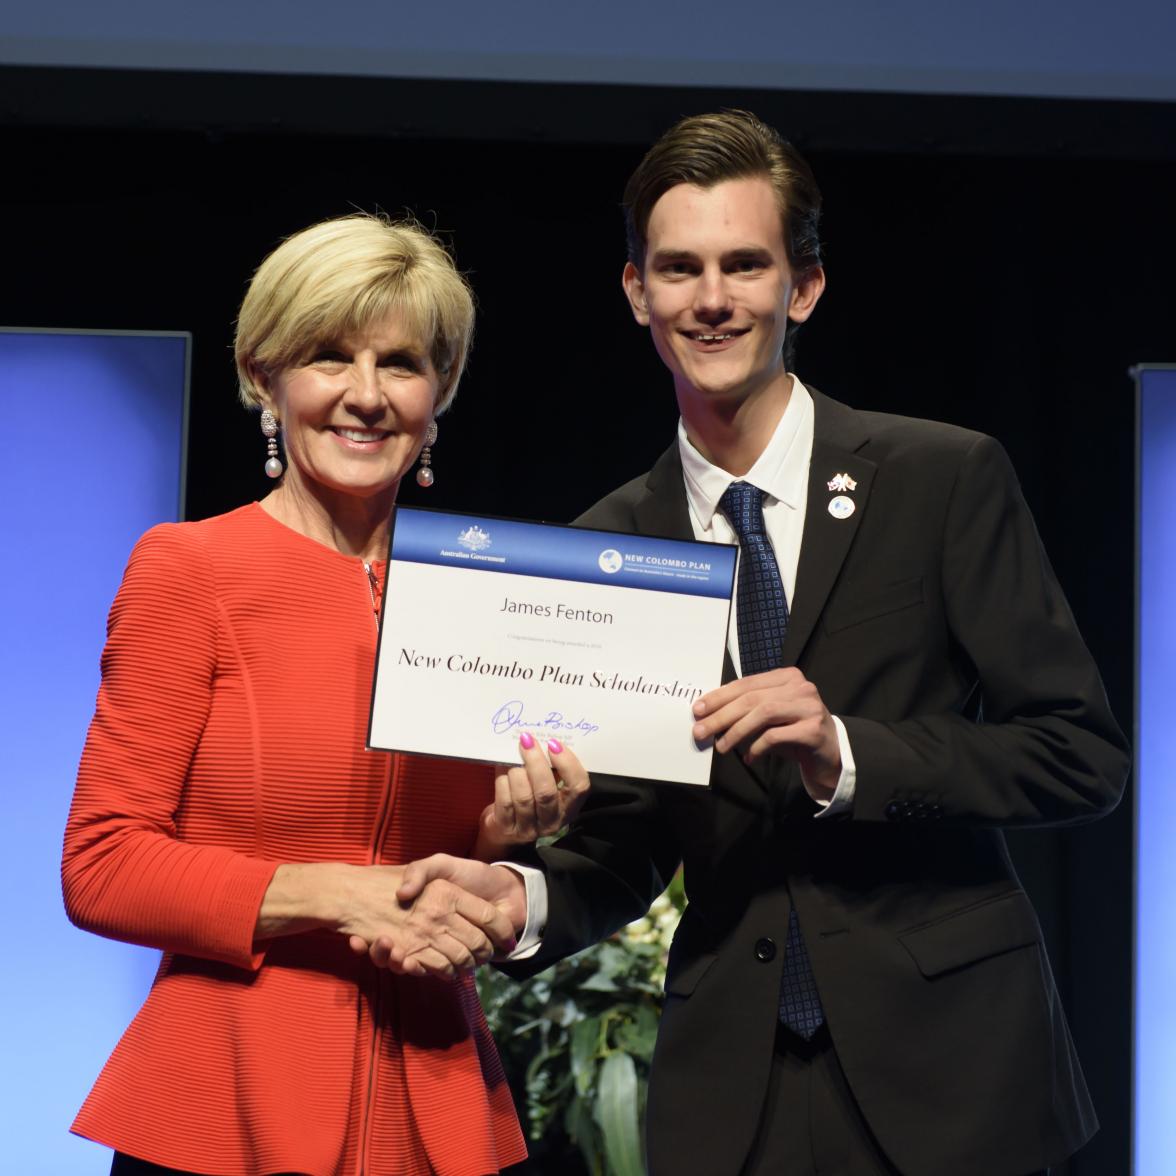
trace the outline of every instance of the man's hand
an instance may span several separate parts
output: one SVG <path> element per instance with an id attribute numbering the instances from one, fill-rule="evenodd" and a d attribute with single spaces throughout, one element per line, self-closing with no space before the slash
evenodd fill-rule
<path id="1" fill-rule="evenodd" d="M 523 766 L 499 766 L 495 781 L 495 801 L 483 811 L 474 856 L 484 862 L 507 856 L 514 846 L 531 844 L 539 837 L 555 834 L 570 822 L 582 806 L 590 787 L 589 777 L 577 757 L 556 739 L 549 739 L 542 745 L 528 732 L 524 732 L 518 740 Z"/>
<path id="2" fill-rule="evenodd" d="M 806 790 L 815 801 L 826 802 L 832 799 L 841 773 L 841 755 L 835 725 L 815 686 L 794 666 L 738 679 L 705 695 L 695 702 L 693 736 L 699 744 L 713 738 L 715 750 L 723 753 L 741 747 L 744 761 L 750 764 L 765 754 L 785 754 L 797 760 Z"/>

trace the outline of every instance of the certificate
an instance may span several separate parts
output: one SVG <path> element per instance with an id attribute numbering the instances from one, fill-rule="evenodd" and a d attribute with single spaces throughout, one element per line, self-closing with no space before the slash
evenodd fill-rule
<path id="1" fill-rule="evenodd" d="M 541 740 L 555 738 L 573 749 L 589 771 L 697 785 L 708 785 L 712 748 L 694 743 L 692 703 L 721 682 L 737 548 L 730 545 L 653 538 L 579 528 L 400 507 L 395 512 L 384 594 L 368 742 L 373 748 L 506 763 L 520 763 L 518 739 L 525 730 Z"/>

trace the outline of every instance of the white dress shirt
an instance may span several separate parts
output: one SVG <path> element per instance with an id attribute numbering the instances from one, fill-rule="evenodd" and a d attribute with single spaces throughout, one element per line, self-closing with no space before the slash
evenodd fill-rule
<path id="1" fill-rule="evenodd" d="M 793 601 L 804 525 L 814 432 L 814 405 L 810 394 L 800 381 L 791 376 L 792 386 L 788 404 L 766 447 L 748 472 L 738 479 L 703 457 L 688 439 L 683 422 L 679 421 L 678 442 L 692 528 L 697 541 L 738 543 L 738 538 L 728 519 L 717 507 L 729 484 L 740 479 L 766 492 L 763 505 L 765 529 L 777 561 L 787 600 Z M 547 919 L 546 880 L 541 870 L 511 862 L 499 862 L 521 874 L 526 887 L 528 919 L 515 951 L 507 958 L 524 959 L 536 951 Z M 833 715 L 843 768 L 831 801 L 817 802 L 824 810 L 814 815 L 819 820 L 851 807 L 856 784 L 856 769 L 844 723 Z M 728 633 L 728 648 L 737 676 L 741 676 L 736 608 L 733 598 Z"/>
<path id="2" fill-rule="evenodd" d="M 766 533 L 776 558 L 787 600 L 793 601 L 807 499 L 808 479 L 814 432 L 814 411 L 811 396 L 800 382 L 795 380 L 787 407 L 767 445 L 750 470 L 740 478 L 711 463 L 689 442 L 683 421 L 678 422 L 678 443 L 689 510 L 695 538 L 702 541 L 738 544 L 736 532 L 718 506 L 723 495 L 735 480 L 746 482 L 765 492 L 763 511 Z M 733 598 L 727 646 L 738 677 L 742 675 L 738 639 L 736 603 Z"/>

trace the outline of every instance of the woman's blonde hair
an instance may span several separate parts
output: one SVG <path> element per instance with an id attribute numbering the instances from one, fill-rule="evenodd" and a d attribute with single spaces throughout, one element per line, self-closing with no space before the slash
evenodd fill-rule
<path id="1" fill-rule="evenodd" d="M 473 334 L 474 304 L 471 289 L 443 245 L 417 222 L 361 213 L 323 221 L 290 236 L 263 260 L 252 279 L 239 312 L 234 342 L 241 400 L 248 407 L 264 407 L 264 397 L 254 377 L 255 368 L 268 375 L 307 362 L 315 351 L 393 314 L 428 353 L 440 379 L 436 409 L 439 414 L 451 403 L 467 358 Z"/>

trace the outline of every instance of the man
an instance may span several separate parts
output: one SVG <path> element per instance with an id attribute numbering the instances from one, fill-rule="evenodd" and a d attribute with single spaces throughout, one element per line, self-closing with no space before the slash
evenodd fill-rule
<path id="1" fill-rule="evenodd" d="M 1011 866 L 1000 828 L 1092 820 L 1118 802 L 1127 767 L 1124 741 L 1043 551 L 1005 454 L 992 439 L 951 426 L 852 410 L 807 388 L 788 371 L 794 331 L 811 316 L 826 285 L 817 233 L 820 194 L 804 160 L 752 115 L 730 112 L 684 119 L 651 148 L 625 190 L 629 253 L 622 283 L 633 311 L 672 375 L 681 417 L 678 437 L 649 472 L 606 497 L 578 521 L 607 529 L 735 543 L 742 549 L 724 685 L 695 704 L 694 738 L 715 741 L 709 790 L 599 778 L 569 833 L 534 859 L 544 872 L 549 910 L 538 951 L 513 971 L 527 975 L 638 917 L 683 861 L 689 904 L 673 944 L 647 1111 L 647 1150 L 652 1174 L 900 1173 L 904 1176 L 1028 1176 L 1077 1150 L 1097 1126 L 1051 978 L 1035 916 Z M 553 802 L 515 792 L 520 809 Z M 474 874 L 434 864 L 474 886 Z"/>

